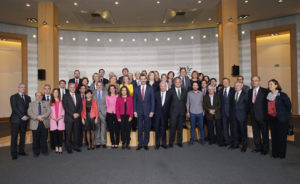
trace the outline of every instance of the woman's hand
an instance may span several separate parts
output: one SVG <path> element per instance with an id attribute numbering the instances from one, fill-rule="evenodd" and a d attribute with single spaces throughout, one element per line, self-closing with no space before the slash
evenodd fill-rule
<path id="1" fill-rule="evenodd" d="M 85 119 L 83 117 L 82 119 L 82 123 L 84 126 L 85 123 Z"/>
<path id="2" fill-rule="evenodd" d="M 116 120 L 121 123 L 121 119 Z"/>
<path id="3" fill-rule="evenodd" d="M 132 118 L 130 116 L 128 121 L 131 122 L 132 120 Z"/>
<path id="4" fill-rule="evenodd" d="M 95 124 L 99 123 L 98 122 L 98 118 L 95 118 Z"/>

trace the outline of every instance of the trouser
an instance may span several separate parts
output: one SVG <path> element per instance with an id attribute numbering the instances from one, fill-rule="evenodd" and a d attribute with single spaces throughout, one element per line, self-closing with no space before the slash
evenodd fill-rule
<path id="1" fill-rule="evenodd" d="M 137 118 L 133 117 L 132 122 L 132 129 L 135 130 L 137 129 Z"/>
<path id="2" fill-rule="evenodd" d="M 55 140 L 53 133 L 53 131 L 50 131 L 50 147 L 51 149 L 55 149 L 55 141 L 54 138 Z"/>
<path id="3" fill-rule="evenodd" d="M 223 136 L 221 120 L 220 119 L 217 119 L 213 120 L 207 120 L 208 130 L 208 139 L 210 143 L 215 143 L 217 140 L 218 145 L 223 145 Z M 215 128 L 216 130 L 216 135 L 215 132 Z"/>
<path id="4" fill-rule="evenodd" d="M 166 145 L 166 129 L 168 121 L 168 119 L 165 120 L 163 117 L 155 117 L 155 132 L 156 146 L 160 146 L 160 142 L 162 141 L 162 145 Z"/>
<path id="5" fill-rule="evenodd" d="M 96 125 L 95 130 L 95 137 L 96 145 L 106 145 L 107 141 L 106 136 L 106 120 L 105 118 L 107 117 L 103 116 L 99 111 L 98 122 Z"/>
<path id="6" fill-rule="evenodd" d="M 48 129 L 44 126 L 43 122 L 39 121 L 38 128 L 36 130 L 32 130 L 33 142 L 33 146 L 32 146 L 34 154 L 39 155 L 41 150 L 42 153 L 47 153 L 48 149 L 47 142 L 48 133 Z"/>
<path id="7" fill-rule="evenodd" d="M 241 142 L 240 142 L 243 147 L 246 147 L 247 145 L 248 136 L 247 133 L 247 120 L 243 121 L 240 121 L 236 119 L 235 120 L 237 127 L 237 135 L 238 133 L 237 139 L 235 143 L 237 143 L 234 145 L 238 145 L 239 143 L 238 137 L 239 138 L 241 138 Z"/>
<path id="8" fill-rule="evenodd" d="M 257 150 L 269 151 L 269 139 L 268 122 L 266 121 L 256 121 L 255 117 L 253 117 L 251 118 L 253 133 L 253 138 L 255 146 Z"/>
<path id="9" fill-rule="evenodd" d="M 66 147 L 69 151 L 70 150 L 73 148 L 75 149 L 78 148 L 79 142 L 79 126 L 81 122 L 79 118 L 77 118 L 72 121 L 68 122 L 68 121 L 65 122 L 66 130 Z M 73 145 L 71 140 L 72 136 L 72 131 L 73 133 Z"/>
<path id="10" fill-rule="evenodd" d="M 170 118 L 170 136 L 169 143 L 172 144 L 175 142 L 175 138 L 176 132 L 177 130 L 177 143 L 182 143 L 182 139 L 183 123 L 181 122 L 185 121 L 185 115 L 177 114 L 172 114 Z"/>
<path id="11" fill-rule="evenodd" d="M 285 158 L 286 157 L 287 141 L 287 135 L 289 124 L 288 122 L 281 122 L 277 119 L 279 118 L 269 116 L 269 121 L 271 130 L 271 134 L 272 152 L 272 156 L 275 157 Z"/>
<path id="12" fill-rule="evenodd" d="M 51 131 L 49 132 L 53 134 L 54 147 L 62 147 L 63 137 L 63 130 L 53 130 L 55 131 Z"/>
<path id="13" fill-rule="evenodd" d="M 17 156 L 18 150 L 17 152 L 18 134 L 20 134 L 19 149 L 19 153 L 20 153 L 24 152 L 25 144 L 25 138 L 27 125 L 27 121 L 24 121 L 22 120 L 18 122 L 11 122 L 11 155 L 13 156 Z"/>
<path id="14" fill-rule="evenodd" d="M 120 133 L 120 124 L 121 123 L 117 122 L 116 114 L 108 113 L 107 113 L 106 117 L 106 121 L 108 126 L 109 132 L 110 130 L 110 134 L 111 144 L 114 145 L 119 145 Z"/>
<path id="15" fill-rule="evenodd" d="M 205 137 L 204 132 L 203 115 L 203 113 L 197 114 L 190 113 L 190 117 L 191 127 L 190 132 L 191 130 L 191 135 L 190 142 L 194 142 L 195 132 L 196 122 L 198 119 L 198 126 L 200 130 L 200 138 L 201 136 L 200 140 L 203 141 L 204 141 Z"/>
<path id="16" fill-rule="evenodd" d="M 223 132 L 224 142 L 226 145 L 230 144 L 234 144 L 234 140 L 236 139 L 236 128 L 235 123 L 231 120 L 233 119 L 225 115 L 223 115 L 222 120 L 222 124 Z M 229 125 L 230 127 L 230 131 L 231 141 L 229 141 Z"/>
<path id="17" fill-rule="evenodd" d="M 124 145 L 128 145 L 126 146 L 130 145 L 130 140 L 131 140 L 130 136 L 131 130 L 131 122 L 127 121 L 129 120 L 129 115 L 121 115 L 121 134 L 122 144 Z"/>
<path id="18" fill-rule="evenodd" d="M 142 115 L 144 114 L 139 114 L 138 117 L 138 146 L 148 146 L 149 140 L 149 133 L 151 126 L 151 118 L 148 116 Z M 144 132 L 144 137 L 143 135 Z"/>
<path id="19" fill-rule="evenodd" d="M 80 123 L 78 128 L 79 128 L 78 132 L 79 131 L 78 143 L 78 145 L 80 148 L 83 144 L 83 127 L 82 123 Z M 80 118 L 81 120 L 81 117 Z"/>

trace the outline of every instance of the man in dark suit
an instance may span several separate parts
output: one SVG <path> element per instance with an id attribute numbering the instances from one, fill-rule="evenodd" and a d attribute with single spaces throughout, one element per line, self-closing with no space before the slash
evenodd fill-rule
<path id="1" fill-rule="evenodd" d="M 72 153 L 72 147 L 76 152 L 81 152 L 78 145 L 79 145 L 79 127 L 81 123 L 80 115 L 82 110 L 82 100 L 80 96 L 80 95 L 75 93 L 76 89 L 76 87 L 74 83 L 69 83 L 69 93 L 68 93 L 64 95 L 62 103 L 65 110 L 65 117 L 64 117 L 66 133 L 66 145 L 67 151 L 68 153 Z M 73 133 L 73 139 L 74 137 L 73 143 L 73 147 L 71 144 L 72 131 Z"/>
<path id="2" fill-rule="evenodd" d="M 208 89 L 207 88 L 208 84 L 206 80 L 202 80 L 201 83 L 201 90 L 200 91 L 202 92 L 203 96 L 206 96 L 208 93 Z"/>
<path id="3" fill-rule="evenodd" d="M 160 143 L 162 140 L 162 147 L 166 149 L 167 148 L 166 139 L 166 130 L 168 122 L 169 110 L 170 103 L 171 99 L 171 95 L 167 90 L 167 85 L 165 81 L 161 81 L 163 82 L 160 82 L 160 91 L 157 91 L 155 94 L 155 117 L 154 115 L 155 123 L 155 130 L 156 134 L 155 136 L 156 140 L 156 144 L 155 149 L 159 149 L 160 147 Z"/>
<path id="4" fill-rule="evenodd" d="M 75 70 L 74 73 L 74 78 L 70 79 L 68 83 L 68 84 L 70 83 L 74 83 L 76 88 L 76 93 L 79 93 L 80 86 L 82 85 L 82 79 L 80 77 L 80 72 L 79 70 Z"/>
<path id="5" fill-rule="evenodd" d="M 252 88 L 248 93 L 249 95 L 250 113 L 253 132 L 253 137 L 254 143 L 256 148 L 252 151 L 255 152 L 259 152 L 265 155 L 269 152 L 269 133 L 267 121 L 267 100 L 266 98 L 268 94 L 268 90 L 260 86 L 260 82 L 261 80 L 259 76 L 254 76 L 251 78 Z"/>
<path id="6" fill-rule="evenodd" d="M 175 139 L 176 131 L 177 129 L 177 145 L 182 148 L 182 136 L 183 122 L 185 122 L 186 118 L 186 109 L 187 93 L 186 89 L 182 87 L 182 82 L 180 78 L 176 78 L 174 82 L 175 83 L 174 87 L 170 90 L 171 95 L 170 114 L 170 132 L 169 147 L 171 147 L 172 149 Z"/>
<path id="7" fill-rule="evenodd" d="M 231 138 L 235 137 L 237 135 L 234 135 L 235 131 L 235 126 L 232 122 L 232 109 L 234 101 L 235 89 L 231 87 L 230 86 L 230 79 L 228 78 L 224 78 L 223 81 L 223 87 L 219 92 L 220 97 L 222 106 L 221 105 L 222 118 L 223 134 L 224 138 L 224 142 L 225 146 L 231 144 L 231 148 L 235 147 L 234 146 L 232 141 L 231 143 L 229 140 L 229 133 L 228 126 L 230 126 Z"/>
<path id="8" fill-rule="evenodd" d="M 123 80 L 123 77 L 128 75 L 129 70 L 127 69 L 129 68 L 123 68 L 122 71 L 123 76 L 120 76 L 118 80 L 118 84 L 122 84 Z"/>
<path id="9" fill-rule="evenodd" d="M 62 101 L 64 94 L 68 93 L 69 91 L 70 90 L 66 89 L 66 81 L 64 80 L 60 80 L 59 82 L 59 86 L 61 98 Z"/>
<path id="10" fill-rule="evenodd" d="M 109 83 L 108 79 L 104 78 L 105 72 L 105 70 L 103 69 L 99 69 L 99 81 L 101 81 L 102 82 L 104 86 Z"/>
<path id="11" fill-rule="evenodd" d="M 242 90 L 247 93 L 249 93 L 247 92 L 251 89 L 250 88 L 249 86 L 244 84 L 244 77 L 241 75 L 240 74 L 237 78 L 237 82 L 240 82 L 242 85 Z"/>
<path id="12" fill-rule="evenodd" d="M 147 86 L 146 84 L 146 80 L 147 80 L 145 75 L 141 75 L 140 77 L 141 85 L 134 90 L 134 94 L 133 98 L 134 102 L 134 116 L 137 118 L 138 122 L 138 145 L 137 150 L 140 150 L 144 145 L 144 149 L 146 150 L 150 149 L 148 148 L 149 138 L 149 133 L 151 126 L 151 119 L 154 115 L 155 102 L 154 93 L 154 92 L 151 86 Z M 144 139 L 143 136 L 143 131 L 144 133 Z"/>
<path id="13" fill-rule="evenodd" d="M 31 98 L 28 96 L 24 94 L 26 90 L 26 86 L 24 83 L 20 83 L 18 87 L 18 92 L 10 97 L 10 101 L 12 113 L 11 114 L 10 120 L 11 124 L 11 155 L 13 160 L 17 159 L 17 154 L 25 156 L 27 155 L 24 150 L 25 144 L 25 139 L 27 124 L 29 117 L 27 114 L 27 111 L 29 107 L 29 103 L 31 102 Z M 19 147 L 19 151 L 17 151 L 18 135 L 19 133 L 20 135 Z"/>
<path id="14" fill-rule="evenodd" d="M 239 146 L 239 138 L 241 138 L 241 146 L 242 146 L 241 150 L 242 152 L 246 152 L 247 148 L 247 137 L 248 139 L 247 132 L 247 123 L 248 115 L 249 103 L 248 99 L 249 99 L 247 94 L 243 89 L 242 91 L 243 84 L 239 82 L 236 82 L 235 87 L 235 94 L 233 106 L 233 112 L 232 117 L 233 115 L 233 122 L 231 123 L 235 124 L 235 131 L 234 135 L 236 135 L 233 139 L 233 145 L 232 149 L 238 148 Z"/>
<path id="15" fill-rule="evenodd" d="M 206 116 L 208 128 L 208 136 L 209 144 L 212 144 L 216 142 L 215 138 L 216 137 L 218 145 L 221 146 L 225 145 L 224 144 L 223 139 L 223 134 L 221 116 L 221 103 L 219 95 L 214 91 L 216 86 L 210 85 L 208 87 L 208 93 L 207 95 L 203 97 L 203 107 L 206 113 Z M 216 132 L 216 136 L 215 136 L 214 129 L 214 122 L 215 120 Z"/>

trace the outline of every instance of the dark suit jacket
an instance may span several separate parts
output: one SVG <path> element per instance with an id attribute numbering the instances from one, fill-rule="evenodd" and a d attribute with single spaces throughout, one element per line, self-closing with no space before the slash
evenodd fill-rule
<path id="1" fill-rule="evenodd" d="M 253 89 L 249 90 L 248 94 L 249 98 L 250 112 L 251 118 L 253 118 L 257 121 L 266 121 L 267 119 L 267 99 L 266 99 L 268 94 L 268 90 L 264 88 L 260 87 L 256 97 L 256 101 L 255 104 L 252 103 L 253 99 Z"/>
<path id="2" fill-rule="evenodd" d="M 234 101 L 235 89 L 231 87 L 230 86 L 229 95 L 228 93 L 229 99 L 229 116 L 233 115 L 232 114 L 232 109 Z M 219 92 L 220 97 L 221 101 L 221 105 L 222 103 L 221 107 L 222 117 L 225 113 L 225 108 L 223 94 L 224 88 L 222 88 Z"/>
<path id="3" fill-rule="evenodd" d="M 208 95 L 208 89 L 206 87 L 205 95 L 203 90 L 205 89 L 201 88 L 200 90 L 203 94 L 204 96 Z"/>
<path id="4" fill-rule="evenodd" d="M 169 90 L 169 91 L 171 95 L 170 113 L 170 117 L 178 114 L 183 115 L 185 116 L 186 114 L 187 109 L 186 108 L 187 94 L 187 90 L 186 90 L 183 88 L 181 88 L 181 97 L 179 101 L 177 94 L 175 86 Z"/>
<path id="5" fill-rule="evenodd" d="M 248 85 L 243 84 L 242 90 L 247 93 L 249 92 L 250 88 Z"/>
<path id="6" fill-rule="evenodd" d="M 165 100 L 164 104 L 162 107 L 161 91 L 157 91 L 155 94 L 155 118 L 163 118 L 164 122 L 165 121 L 167 120 L 169 115 L 169 111 L 171 99 L 171 93 L 168 91 L 166 91 Z"/>
<path id="7" fill-rule="evenodd" d="M 211 104 L 210 97 L 208 93 L 207 95 L 203 97 L 203 107 L 205 111 L 205 115 L 207 120 L 212 120 L 217 119 L 215 120 L 221 119 L 221 101 L 219 95 L 216 93 L 215 92 L 213 99 L 213 107 Z M 210 109 L 214 109 L 215 111 L 215 115 L 210 114 L 209 111 Z"/>
<path id="8" fill-rule="evenodd" d="M 160 90 L 159 84 L 160 82 L 159 81 L 155 81 L 152 86 L 150 84 L 148 80 L 147 83 L 146 81 L 147 86 L 151 86 L 152 87 L 154 92 L 156 92 Z"/>
<path id="9" fill-rule="evenodd" d="M 241 94 L 240 95 L 237 104 L 234 100 L 233 107 L 233 117 L 239 121 L 239 122 L 243 122 L 247 121 L 249 109 L 249 102 L 248 98 L 249 98 L 247 93 L 246 92 L 242 90 Z"/>
<path id="10" fill-rule="evenodd" d="M 149 116 L 150 112 L 153 112 L 154 114 L 155 106 L 155 101 L 154 92 L 151 86 L 147 86 L 146 88 L 145 97 L 144 95 L 144 100 L 143 102 L 142 97 L 141 90 L 142 90 L 141 86 L 139 86 L 134 89 L 134 94 L 133 98 L 134 102 L 134 112 L 137 112 L 138 115 L 142 115 Z"/>
<path id="11" fill-rule="evenodd" d="M 76 88 L 76 93 L 79 93 L 79 90 L 82 85 L 82 80 L 80 77 L 79 80 L 78 88 Z M 75 78 L 71 78 L 73 79 L 70 79 L 68 83 L 74 83 L 75 85 Z"/>
<path id="12" fill-rule="evenodd" d="M 44 93 L 42 100 L 45 101 L 46 101 L 46 97 Z M 51 93 L 50 96 L 49 103 L 51 99 Z"/>
<path id="13" fill-rule="evenodd" d="M 123 80 L 123 76 L 120 76 L 117 82 L 118 84 L 122 84 Z"/>
<path id="14" fill-rule="evenodd" d="M 74 119 L 73 115 L 74 113 L 78 113 L 80 116 L 82 109 L 82 100 L 80 94 L 76 94 L 76 107 L 73 101 L 72 97 L 70 93 L 66 93 L 68 94 L 65 94 L 62 101 L 65 112 L 65 116 L 64 118 L 65 122 L 72 122 Z"/>
<path id="15" fill-rule="evenodd" d="M 19 94 L 18 92 L 10 97 L 10 101 L 12 112 L 10 118 L 11 123 L 18 123 L 22 121 L 21 118 L 25 116 L 26 115 L 27 117 L 27 111 L 29 107 L 29 103 L 31 102 L 31 98 L 29 96 L 25 95 L 24 94 L 25 102 L 23 100 Z"/>
<path id="16" fill-rule="evenodd" d="M 191 90 L 191 84 L 190 80 L 188 76 L 185 76 L 185 86 L 182 87 L 187 91 Z M 181 77 L 179 76 L 175 77 L 173 80 L 173 85 L 174 83 L 174 82 L 176 78 L 180 78 L 181 80 Z M 183 81 L 182 84 L 183 86 Z"/>
<path id="17" fill-rule="evenodd" d="M 289 121 L 290 119 L 291 110 L 292 106 L 291 102 L 287 94 L 283 92 L 279 92 L 280 95 L 276 97 L 276 101 L 275 102 L 277 117 L 280 122 L 284 122 L 285 123 Z"/>
<path id="18" fill-rule="evenodd" d="M 105 78 L 102 78 L 102 81 L 100 78 L 99 82 L 100 81 L 103 83 L 103 87 L 104 86 L 109 83 L 109 80 Z"/>

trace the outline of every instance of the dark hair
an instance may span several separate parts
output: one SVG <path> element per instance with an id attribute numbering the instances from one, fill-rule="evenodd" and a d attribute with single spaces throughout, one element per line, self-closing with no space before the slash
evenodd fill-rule
<path id="1" fill-rule="evenodd" d="M 55 88 L 52 90 L 50 102 L 50 106 L 53 106 L 51 105 L 55 104 L 55 99 L 53 94 L 56 89 L 58 92 L 58 97 L 60 101 L 61 97 L 61 96 L 59 88 Z"/>
<path id="2" fill-rule="evenodd" d="M 122 72 L 125 70 L 129 71 L 128 68 L 124 68 L 123 67 Z"/>
<path id="3" fill-rule="evenodd" d="M 277 84 L 276 90 L 277 90 L 281 91 L 282 89 L 279 83 L 276 79 L 272 79 L 268 81 L 268 83 L 273 82 L 276 86 Z"/>
<path id="4" fill-rule="evenodd" d="M 209 79 L 209 76 L 204 76 L 203 79 L 207 78 L 209 82 L 210 77 Z"/>
<path id="5" fill-rule="evenodd" d="M 211 78 L 210 81 L 215 80 L 217 82 L 216 78 Z"/>
<path id="6" fill-rule="evenodd" d="M 183 69 L 184 70 L 186 71 L 186 68 L 184 67 L 180 67 L 180 71 L 179 69 L 180 73 Z"/>
<path id="7" fill-rule="evenodd" d="M 143 76 L 147 78 L 147 76 L 145 74 L 141 73 L 140 78 Z"/>
<path id="8" fill-rule="evenodd" d="M 241 75 L 238 75 L 237 77 L 241 77 L 242 79 L 243 81 L 244 79 L 245 78 Z"/>
<path id="9" fill-rule="evenodd" d="M 194 83 L 196 83 L 199 87 L 199 83 L 197 81 L 193 81 L 192 84 L 193 87 Z"/>
<path id="10" fill-rule="evenodd" d="M 108 90 L 108 95 L 111 96 L 111 92 L 110 88 L 113 87 L 114 87 L 115 91 L 115 94 L 117 94 L 116 90 L 116 86 L 114 85 L 109 85 Z"/>
<path id="11" fill-rule="evenodd" d="M 83 86 L 86 90 L 88 88 L 84 85 L 81 85 L 79 89 L 80 90 Z"/>
<path id="12" fill-rule="evenodd" d="M 89 83 L 89 79 L 87 77 L 83 77 L 82 80 L 83 82 L 83 80 L 87 80 L 87 83 Z"/>
<path id="13" fill-rule="evenodd" d="M 87 89 L 85 93 L 86 95 L 88 93 L 93 94 L 92 90 L 88 89 Z"/>
<path id="14" fill-rule="evenodd" d="M 169 76 L 172 72 L 173 76 L 174 79 L 175 73 L 172 71 L 169 71 L 167 74 L 167 79 L 169 79 Z"/>
<path id="15" fill-rule="evenodd" d="M 207 81 L 203 79 L 201 82 L 201 86 L 204 81 L 207 85 L 209 83 Z"/>
<path id="16" fill-rule="evenodd" d="M 222 81 L 227 80 L 230 82 L 230 79 L 226 77 L 224 77 Z"/>
<path id="17" fill-rule="evenodd" d="M 126 90 L 126 95 L 129 96 L 129 91 L 127 87 L 126 86 L 122 86 L 122 87 L 119 92 L 119 96 L 122 97 L 122 89 L 125 88 Z"/>
<path id="18" fill-rule="evenodd" d="M 197 80 L 199 78 L 199 74 L 195 69 L 191 74 L 191 77 L 192 79 L 195 72 L 197 75 Z"/>
<path id="19" fill-rule="evenodd" d="M 101 68 L 101 69 L 100 68 L 98 72 L 99 74 L 102 69 L 102 72 L 103 70 L 105 74 L 105 70 Z"/>
<path id="20" fill-rule="evenodd" d="M 65 80 L 61 80 L 60 79 L 59 84 L 62 82 L 64 82 L 66 85 L 66 81 Z"/>
<path id="21" fill-rule="evenodd" d="M 74 72 L 79 72 L 79 73 L 81 72 L 77 69 L 73 72 L 76 73 Z"/>

